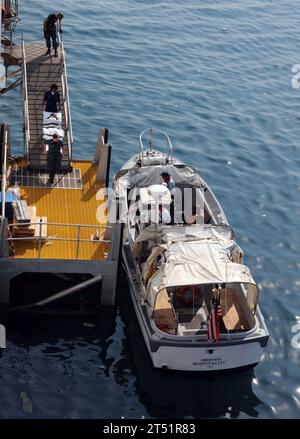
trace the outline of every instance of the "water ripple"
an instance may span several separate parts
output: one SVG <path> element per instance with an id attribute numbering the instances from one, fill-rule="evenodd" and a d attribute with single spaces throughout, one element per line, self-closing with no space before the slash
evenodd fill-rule
<path id="1" fill-rule="evenodd" d="M 153 125 L 170 133 L 178 157 L 197 166 L 218 196 L 246 254 L 245 261 L 250 265 L 261 288 L 261 306 L 271 333 L 271 339 L 261 363 L 254 371 L 215 378 L 175 374 L 166 375 L 152 368 L 128 300 L 128 289 L 125 279 L 119 288 L 118 315 L 112 319 L 108 333 L 99 322 L 69 320 L 9 322 L 8 349 L 0 355 L 0 417 L 92 417 L 224 417 L 299 418 L 299 372 L 300 350 L 292 347 L 292 326 L 299 322 L 300 309 L 299 296 L 300 269 L 299 254 L 299 191 L 300 187 L 299 166 L 299 90 L 291 87 L 291 67 L 299 61 L 299 4 L 295 0 L 241 1 L 208 0 L 203 4 L 193 0 L 142 0 L 89 0 L 82 2 L 65 0 L 64 37 L 67 53 L 76 156 L 93 157 L 99 127 L 110 127 L 110 141 L 113 146 L 112 173 L 138 149 L 137 135 L 143 129 Z M 20 5 L 22 20 L 17 32 L 31 40 L 40 39 L 42 18 L 50 12 L 47 2 L 28 0 Z M 17 113 L 18 91 L 1 96 L 0 118 L 13 125 L 13 145 L 16 152 L 22 152 L 21 102 Z M 61 1 L 53 0 L 50 4 L 54 11 L 62 9 Z"/>

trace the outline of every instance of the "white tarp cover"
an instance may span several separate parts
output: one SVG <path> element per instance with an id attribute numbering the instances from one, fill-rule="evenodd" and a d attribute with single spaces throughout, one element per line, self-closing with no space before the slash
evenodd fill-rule
<path id="1" fill-rule="evenodd" d="M 165 254 L 166 262 L 156 272 L 149 283 L 149 287 L 147 293 L 147 298 L 151 305 L 154 305 L 157 293 L 163 288 L 168 287 L 201 284 L 228 283 L 234 283 L 255 284 L 249 269 L 244 265 L 231 262 L 229 258 L 228 250 L 233 242 L 229 235 L 211 228 L 210 230 L 205 230 L 202 236 L 189 241 L 184 241 L 183 237 L 176 237 L 171 233 L 166 236 L 166 250 Z"/>
<path id="2" fill-rule="evenodd" d="M 62 113 L 60 112 L 55 113 L 47 112 L 44 111 L 43 114 L 43 125 L 45 126 L 50 125 L 61 126 L 62 124 Z"/>
<path id="3" fill-rule="evenodd" d="M 170 192 L 166 185 L 164 184 L 155 184 L 153 185 L 152 185 L 147 188 L 141 188 L 140 187 L 139 192 L 141 203 L 149 205 L 150 204 L 155 205 L 159 201 L 160 204 L 165 204 L 163 205 L 170 204 L 171 202 L 171 197 Z"/>
<path id="4" fill-rule="evenodd" d="M 64 130 L 58 127 L 54 127 L 48 128 L 50 127 L 44 127 L 43 130 L 43 140 L 52 140 L 54 134 L 57 134 L 62 141 L 64 137 Z"/>
<path id="5" fill-rule="evenodd" d="M 116 196 L 127 198 L 127 189 L 131 189 L 135 187 L 148 187 L 154 184 L 158 184 L 162 183 L 161 172 L 168 172 L 176 183 L 184 183 L 196 186 L 201 186 L 201 180 L 198 174 L 193 169 L 188 166 L 181 168 L 171 165 L 164 165 L 160 166 L 156 166 L 142 167 L 140 168 L 136 167 L 130 170 L 124 175 L 118 178 L 118 179 L 115 183 Z"/>

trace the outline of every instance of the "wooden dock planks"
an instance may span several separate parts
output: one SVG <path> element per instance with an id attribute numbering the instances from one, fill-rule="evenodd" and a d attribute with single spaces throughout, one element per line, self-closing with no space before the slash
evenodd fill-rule
<path id="1" fill-rule="evenodd" d="M 66 133 L 66 124 L 65 113 L 62 98 L 62 81 L 61 77 L 63 73 L 63 65 L 60 50 L 58 50 L 58 57 L 50 56 L 45 56 L 46 48 L 43 44 L 31 44 L 25 46 L 28 96 L 29 123 L 30 131 L 30 138 L 28 159 L 29 165 L 31 169 L 47 169 L 47 157 L 43 147 L 43 123 L 42 110 L 44 93 L 48 90 L 51 84 L 57 84 L 61 97 L 62 127 Z M 65 136 L 62 163 L 62 169 L 68 169 L 70 164 L 69 151 L 67 136 Z"/>

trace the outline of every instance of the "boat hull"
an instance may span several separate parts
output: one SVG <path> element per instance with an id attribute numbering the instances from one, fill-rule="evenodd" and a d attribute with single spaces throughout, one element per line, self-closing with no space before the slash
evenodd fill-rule
<path id="1" fill-rule="evenodd" d="M 140 302 L 137 296 L 137 289 L 130 275 L 132 268 L 126 257 L 127 252 L 123 252 L 123 260 L 125 263 L 125 269 L 129 276 L 129 282 L 131 298 L 143 337 L 146 346 L 154 367 L 173 370 L 198 372 L 223 371 L 242 368 L 253 367 L 260 362 L 264 349 L 268 341 L 269 335 L 262 321 L 261 335 L 252 336 L 248 338 L 246 336 L 238 340 L 222 340 L 218 343 L 212 343 L 197 337 L 187 340 L 177 337 L 170 337 L 157 329 L 156 333 L 152 328 L 144 306 Z M 263 318 L 259 310 L 258 311 L 261 320 Z"/>
<path id="2" fill-rule="evenodd" d="M 267 344 L 269 336 L 263 317 L 258 307 L 256 311 L 256 326 L 247 332 L 223 334 L 218 344 L 208 341 L 205 332 L 188 336 L 179 336 L 168 334 L 159 330 L 154 324 L 151 312 L 144 300 L 145 295 L 141 296 L 144 286 L 131 249 L 136 236 L 130 234 L 131 226 L 127 223 L 125 229 L 123 247 L 123 261 L 128 277 L 132 301 L 143 337 L 154 367 L 180 371 L 208 372 L 233 370 L 255 366 L 260 361 L 264 349 Z M 218 201 L 207 184 L 201 178 L 205 193 L 205 201 L 210 210 L 213 225 L 228 225 L 226 217 Z M 123 173 L 135 166 L 138 156 L 134 156 L 122 168 Z M 151 167 L 151 162 L 146 164 Z"/>
<path id="3" fill-rule="evenodd" d="M 152 352 L 148 348 L 154 367 L 175 370 L 204 372 L 213 371 L 221 371 L 251 367 L 255 366 L 260 361 L 263 351 L 259 342 L 251 342 L 253 343 L 239 344 L 240 345 L 206 347 L 206 348 L 194 346 L 190 347 L 180 347 L 180 351 L 177 347 L 167 346 L 160 346 L 156 352 Z"/>

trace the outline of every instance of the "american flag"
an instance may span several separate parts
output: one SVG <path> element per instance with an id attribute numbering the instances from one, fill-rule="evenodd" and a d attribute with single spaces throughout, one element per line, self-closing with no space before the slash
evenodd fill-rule
<path id="1" fill-rule="evenodd" d="M 212 301 L 212 308 L 208 321 L 208 329 L 207 334 L 208 340 L 212 341 L 216 343 L 219 342 L 220 338 L 219 320 L 222 316 L 220 302 L 220 294 L 218 294 Z"/>

